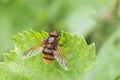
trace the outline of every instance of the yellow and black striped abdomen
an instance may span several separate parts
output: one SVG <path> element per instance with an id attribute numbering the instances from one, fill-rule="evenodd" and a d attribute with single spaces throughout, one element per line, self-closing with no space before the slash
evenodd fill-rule
<path id="1" fill-rule="evenodd" d="M 44 48 L 43 51 L 43 58 L 45 63 L 49 64 L 55 60 L 53 59 L 55 59 L 53 54 L 53 50 L 49 50 L 48 48 Z"/>

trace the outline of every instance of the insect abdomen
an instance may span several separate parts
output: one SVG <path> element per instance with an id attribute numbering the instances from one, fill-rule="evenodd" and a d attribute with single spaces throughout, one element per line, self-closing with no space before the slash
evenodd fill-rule
<path id="1" fill-rule="evenodd" d="M 44 48 L 43 51 L 43 58 L 45 63 L 49 64 L 54 61 L 55 57 L 54 59 L 53 51 L 48 49 L 49 48 Z"/>

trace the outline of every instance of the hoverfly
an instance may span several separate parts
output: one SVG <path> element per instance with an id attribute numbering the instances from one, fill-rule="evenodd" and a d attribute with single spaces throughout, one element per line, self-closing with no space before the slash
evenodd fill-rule
<path id="1" fill-rule="evenodd" d="M 22 58 L 22 59 L 26 59 L 34 56 L 42 52 L 43 54 L 42 55 L 43 59 L 46 64 L 49 64 L 54 61 L 55 58 L 59 64 L 66 70 L 68 70 L 68 62 L 65 56 L 64 55 L 62 50 L 59 44 L 58 45 L 59 38 L 60 40 L 59 36 L 56 31 L 51 32 L 49 33 L 49 37 L 45 40 L 41 42 L 35 46 L 25 52 Z"/>

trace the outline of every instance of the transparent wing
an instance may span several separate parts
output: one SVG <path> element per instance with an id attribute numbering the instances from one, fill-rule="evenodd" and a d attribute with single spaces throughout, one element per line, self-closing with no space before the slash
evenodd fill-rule
<path id="1" fill-rule="evenodd" d="M 23 59 L 29 58 L 34 56 L 40 53 L 43 49 L 43 48 L 45 41 L 41 42 L 35 46 L 25 52 L 22 58 Z"/>
<path id="2" fill-rule="evenodd" d="M 56 59 L 61 66 L 67 71 L 68 69 L 68 62 L 65 56 L 64 55 L 62 50 L 60 46 L 58 45 L 56 48 L 56 50 L 54 54 L 55 59 Z"/>

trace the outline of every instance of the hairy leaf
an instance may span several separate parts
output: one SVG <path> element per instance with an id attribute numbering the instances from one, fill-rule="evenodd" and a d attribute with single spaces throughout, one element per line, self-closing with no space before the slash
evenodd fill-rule
<path id="1" fill-rule="evenodd" d="M 51 64 L 45 64 L 44 62 L 41 54 L 39 54 L 33 57 L 23 60 L 21 58 L 25 51 L 34 46 L 38 43 L 48 38 L 48 33 L 46 32 L 41 32 L 41 33 L 31 30 L 29 31 L 25 31 L 16 35 L 13 37 L 13 41 L 15 46 L 15 50 L 13 50 L 9 53 L 4 54 L 4 62 L 1 62 L 0 65 L 0 76 L 1 80 L 39 80 L 78 80 L 88 71 L 94 66 L 95 60 L 95 46 L 94 44 L 88 45 L 87 44 L 84 38 L 80 38 L 75 35 L 73 35 L 73 36 L 66 32 L 62 32 L 61 34 L 61 38 L 60 39 L 59 44 L 64 45 L 60 47 L 62 48 L 64 53 L 68 60 L 69 64 L 69 69 L 70 70 L 66 71 L 56 62 L 56 60 Z"/>

